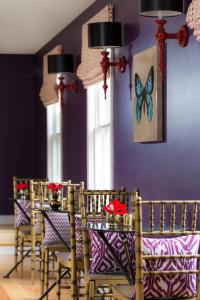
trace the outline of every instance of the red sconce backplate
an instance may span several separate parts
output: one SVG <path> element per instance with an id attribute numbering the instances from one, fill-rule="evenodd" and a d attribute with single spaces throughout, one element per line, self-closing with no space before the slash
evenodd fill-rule
<path id="1" fill-rule="evenodd" d="M 177 33 L 167 33 L 164 28 L 165 23 L 166 25 L 166 20 L 162 19 L 157 19 L 156 22 L 158 26 L 158 29 L 156 34 L 155 35 L 156 39 L 158 43 L 160 54 L 160 60 L 159 64 L 160 72 L 162 80 L 164 79 L 165 69 L 165 43 L 167 39 L 175 39 L 179 43 L 180 47 L 186 47 L 188 43 L 189 37 L 189 31 L 187 25 L 183 25 L 179 30 Z"/>

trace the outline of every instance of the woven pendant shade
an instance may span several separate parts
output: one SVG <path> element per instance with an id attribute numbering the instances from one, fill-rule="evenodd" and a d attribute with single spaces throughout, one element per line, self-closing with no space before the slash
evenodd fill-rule
<path id="1" fill-rule="evenodd" d="M 101 54 L 102 49 L 90 49 L 88 46 L 88 24 L 90 23 L 101 22 L 112 22 L 113 20 L 113 6 L 109 4 L 103 9 L 85 23 L 82 27 L 82 44 L 81 63 L 78 68 L 77 72 L 77 76 L 82 80 L 84 88 L 86 88 L 91 85 L 101 81 L 103 80 L 103 75 L 100 63 L 102 59 Z"/>
<path id="2" fill-rule="evenodd" d="M 188 10 L 186 18 L 187 23 L 190 28 L 194 30 L 193 33 L 197 38 L 198 41 L 200 41 L 200 1 L 198 0 L 193 0 L 190 4 Z"/>
<path id="3" fill-rule="evenodd" d="M 49 74 L 48 71 L 48 55 L 54 55 L 61 54 L 62 52 L 62 47 L 61 45 L 57 45 L 56 47 L 51 50 L 51 51 L 44 55 L 43 60 L 43 83 L 40 92 L 40 96 L 41 100 L 45 107 L 46 106 L 58 102 L 58 95 L 56 91 L 55 92 L 54 87 L 56 83 L 57 75 L 55 74 Z"/>

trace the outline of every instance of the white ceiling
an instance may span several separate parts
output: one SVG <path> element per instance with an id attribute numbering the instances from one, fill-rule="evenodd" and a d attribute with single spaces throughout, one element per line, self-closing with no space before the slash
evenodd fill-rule
<path id="1" fill-rule="evenodd" d="M 51 39 L 70 23 L 96 0 L 0 0 L 0 53 L 15 54 L 34 54 Z"/>

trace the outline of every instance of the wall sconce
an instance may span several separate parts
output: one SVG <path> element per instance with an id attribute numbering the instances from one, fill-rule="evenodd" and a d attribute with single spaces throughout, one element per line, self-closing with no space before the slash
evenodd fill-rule
<path id="1" fill-rule="evenodd" d="M 185 25 L 182 26 L 177 33 L 167 33 L 164 28 L 167 21 L 161 18 L 166 17 L 178 16 L 182 14 L 184 10 L 183 4 L 183 0 L 140 0 L 140 16 L 156 17 L 159 19 L 155 21 L 157 22 L 158 28 L 157 32 L 155 36 L 158 43 L 160 54 L 160 59 L 159 66 L 162 80 L 164 79 L 165 65 L 165 43 L 167 39 L 174 39 L 178 41 L 180 47 L 186 47 L 188 43 L 189 35 L 188 27 Z"/>
<path id="2" fill-rule="evenodd" d="M 105 100 L 106 98 L 106 92 L 108 87 L 107 84 L 107 75 L 109 67 L 118 67 L 119 71 L 122 73 L 124 73 L 126 69 L 126 60 L 124 56 L 120 57 L 118 61 L 116 62 L 111 62 L 109 58 L 109 52 L 105 49 L 110 48 L 122 47 L 121 23 L 117 22 L 98 22 L 96 23 L 92 23 L 88 24 L 88 44 L 89 48 L 104 49 L 101 53 L 103 57 L 101 62 L 101 66 L 104 78 L 104 83 L 103 87 L 105 95 Z"/>
<path id="3" fill-rule="evenodd" d="M 48 55 L 48 73 L 51 74 L 60 74 L 62 75 L 58 78 L 60 82 L 59 85 L 55 84 L 55 90 L 60 90 L 61 104 L 62 112 L 64 109 L 64 98 L 63 96 L 64 92 L 65 87 L 75 93 L 78 91 L 78 86 L 76 81 L 71 82 L 73 83 L 68 84 L 64 84 L 64 78 L 63 74 L 69 72 L 74 72 L 74 66 L 73 55 L 71 54 L 61 54 L 57 55 Z"/>

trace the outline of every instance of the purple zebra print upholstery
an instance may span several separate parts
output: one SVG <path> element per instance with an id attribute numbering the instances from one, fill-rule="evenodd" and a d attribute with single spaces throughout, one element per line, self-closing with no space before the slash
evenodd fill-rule
<path id="1" fill-rule="evenodd" d="M 90 272 L 93 273 L 120 273 L 121 271 L 114 259 L 112 254 L 105 244 L 103 240 L 101 239 L 96 231 L 91 231 L 91 235 L 92 253 L 92 262 L 90 268 Z M 110 233 L 105 233 L 105 236 L 110 244 L 112 244 L 112 247 L 117 254 L 119 258 L 122 263 L 126 268 L 128 267 L 128 263 L 127 258 L 121 237 L 119 233 L 115 232 L 108 232 Z M 133 254 L 134 252 L 134 234 L 130 233 L 128 235 L 129 252 Z M 135 258 L 133 257 L 132 265 L 135 266 Z"/>
<path id="2" fill-rule="evenodd" d="M 120 270 L 115 261 L 112 255 L 109 250 L 96 231 L 89 231 L 89 237 L 91 241 L 90 244 L 91 246 L 89 250 L 90 256 L 92 259 L 90 269 L 90 273 L 119 273 Z M 120 259 L 123 263 L 126 268 L 127 264 L 127 260 L 124 247 L 123 246 L 121 238 L 119 233 L 105 233 L 108 240 L 112 245 L 117 253 L 119 254 Z M 80 230 L 76 230 L 76 241 L 81 241 L 76 243 L 76 257 L 79 259 L 83 258 L 83 251 L 81 231 Z M 134 234 L 128 234 L 128 238 L 129 246 L 130 253 L 134 253 Z M 75 223 L 76 229 L 80 229 L 82 225 L 81 224 L 81 217 L 77 215 L 75 217 Z M 88 220 L 88 223 L 105 222 L 105 219 L 92 219 L 92 218 Z M 133 257 L 133 268 L 135 259 Z"/>
<path id="3" fill-rule="evenodd" d="M 186 298 L 195 297 L 197 293 L 196 286 L 196 274 L 179 274 L 171 276 L 165 274 L 153 275 L 144 275 L 144 298 L 164 298 L 171 297 Z M 183 236 L 174 238 L 157 239 L 151 238 L 143 238 L 143 250 L 145 255 L 184 255 L 189 254 L 193 255 L 198 254 L 200 236 L 196 235 L 191 235 L 187 236 Z M 144 266 L 144 270 L 154 271 L 157 270 L 161 271 L 184 270 L 195 270 L 197 267 L 197 259 L 195 258 L 185 259 L 187 258 L 181 258 L 179 259 L 172 259 L 146 260 Z M 136 293 L 134 288 L 133 292 L 132 299 L 135 299 Z"/>
<path id="4" fill-rule="evenodd" d="M 17 206 L 16 207 L 16 227 L 23 225 L 27 225 L 31 223 L 29 221 L 21 209 Z M 28 200 L 24 200 L 18 199 L 17 201 L 24 211 L 29 218 L 30 218 L 30 201 Z"/>
<path id="5" fill-rule="evenodd" d="M 90 273 L 105 273 L 120 272 L 119 268 L 115 262 L 112 255 L 102 240 L 98 235 L 98 233 L 94 231 L 90 231 L 89 236 L 91 240 L 90 257 L 92 257 L 92 261 L 90 269 Z M 121 238 L 119 233 L 108 233 L 107 236 L 109 242 L 111 242 L 114 248 L 119 255 L 121 260 L 126 267 L 127 265 L 127 260 L 124 247 L 123 247 Z M 81 230 L 82 226 L 81 218 L 80 214 L 75 216 L 76 240 L 76 259 L 83 259 L 83 253 L 82 234 Z M 128 237 L 129 247 L 130 253 L 134 253 L 134 235 L 129 233 Z M 94 219 L 90 218 L 88 223 L 105 222 L 105 219 Z M 66 220 L 65 222 L 65 230 L 68 230 L 68 235 L 70 238 L 70 227 L 66 225 Z M 133 257 L 133 268 L 134 266 L 134 259 Z M 46 238 L 46 232 L 45 235 Z M 66 237 L 66 232 L 65 235 Z M 55 243 L 55 239 L 54 240 Z"/>
<path id="6" fill-rule="evenodd" d="M 53 212 L 49 212 L 48 215 L 50 219 L 65 241 L 68 246 L 69 248 L 70 246 L 70 225 L 69 220 L 68 213 L 61 213 Z M 47 246 L 49 245 L 53 245 L 62 244 L 62 242 L 56 234 L 51 226 L 47 220 L 45 218 L 45 236 L 43 242 L 43 244 Z"/>
<path id="7" fill-rule="evenodd" d="M 82 225 L 81 216 L 79 215 L 75 215 L 75 219 L 76 237 L 76 255 L 77 259 L 83 259 L 83 251 L 82 234 L 82 229 L 81 231 Z M 89 222 L 93 223 L 100 222 L 105 222 L 105 219 L 94 219 L 90 218 L 89 221 Z M 89 251 L 90 253 L 90 257 L 92 257 L 92 250 L 90 247 Z M 91 238 L 91 233 L 89 233 L 89 238 Z"/>

